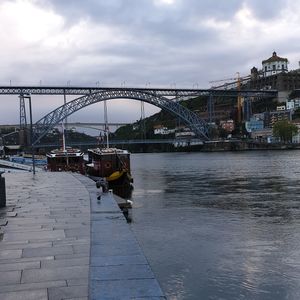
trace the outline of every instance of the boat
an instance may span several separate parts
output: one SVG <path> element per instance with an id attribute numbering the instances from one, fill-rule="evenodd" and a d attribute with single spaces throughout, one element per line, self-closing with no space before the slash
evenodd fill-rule
<path id="1" fill-rule="evenodd" d="M 96 148 L 92 149 L 88 149 L 88 162 L 86 165 L 87 169 L 87 173 L 89 177 L 96 181 L 104 177 L 108 181 L 109 188 L 114 189 L 124 187 L 131 187 L 133 180 L 131 175 L 130 162 L 130 153 L 126 150 L 115 148 Z"/>
<path id="2" fill-rule="evenodd" d="M 51 150 L 50 152 L 46 154 L 47 160 L 47 170 L 52 171 L 68 171 L 77 172 L 83 174 L 85 174 L 85 164 L 83 156 L 85 154 L 79 149 L 78 149 L 70 147 L 63 147 L 63 148 Z"/>
<path id="3" fill-rule="evenodd" d="M 113 190 L 113 192 L 123 198 L 131 198 L 131 195 L 133 187 L 132 185 L 133 181 L 131 174 L 130 163 L 130 153 L 126 150 L 115 148 L 109 147 L 109 131 L 107 115 L 107 104 L 105 99 L 104 101 L 104 111 L 105 129 L 100 131 L 103 131 L 106 137 L 106 146 L 104 140 L 101 133 L 101 140 L 103 143 L 101 148 L 100 144 L 97 148 L 88 149 L 88 162 L 86 165 L 86 171 L 88 176 L 92 179 L 96 181 L 106 180 L 108 184 L 108 188 Z"/>

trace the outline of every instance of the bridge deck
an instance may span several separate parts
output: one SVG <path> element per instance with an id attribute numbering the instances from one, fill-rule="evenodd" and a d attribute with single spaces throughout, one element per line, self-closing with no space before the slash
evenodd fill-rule
<path id="1" fill-rule="evenodd" d="M 5 173 L 7 192 L 7 207 L 0 210 L 0 226 L 4 234 L 2 238 L 0 233 L 0 299 L 43 299 L 47 300 L 80 298 L 81 299 L 121 299 L 144 298 L 159 299 L 163 296 L 158 284 L 129 227 L 110 193 L 103 195 L 101 201 L 97 202 L 97 192 L 94 182 L 83 176 L 66 173 L 47 173 L 41 172 L 34 177 L 29 173 Z"/>

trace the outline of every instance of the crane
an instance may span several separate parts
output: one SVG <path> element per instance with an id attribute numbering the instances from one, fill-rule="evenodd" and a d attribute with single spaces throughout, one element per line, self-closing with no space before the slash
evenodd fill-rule
<path id="1" fill-rule="evenodd" d="M 251 75 L 247 75 L 242 77 L 240 76 L 240 72 L 236 72 L 237 76 L 233 78 L 229 78 L 218 80 L 209 81 L 209 83 L 225 82 L 224 84 L 217 86 L 212 86 L 211 88 L 213 89 L 228 88 L 229 85 L 234 85 L 239 92 L 241 90 L 242 83 L 246 82 L 251 79 Z M 241 118 L 242 98 L 240 94 L 241 93 L 239 93 L 237 99 L 237 123 L 240 124 L 241 122 Z M 227 82 L 230 81 L 232 82 Z"/>
<path id="2" fill-rule="evenodd" d="M 237 77 L 231 78 L 226 78 L 218 80 L 209 81 L 210 85 L 212 83 L 225 82 L 224 84 L 217 86 L 213 86 L 210 88 L 215 88 L 213 89 L 220 88 L 227 88 L 229 84 L 230 85 L 236 85 L 238 87 L 239 82 L 241 83 L 245 81 L 248 81 L 251 77 L 251 75 L 247 75 L 242 77 L 240 77 L 240 73 L 238 71 L 237 73 Z M 232 82 L 227 82 L 230 81 Z"/>

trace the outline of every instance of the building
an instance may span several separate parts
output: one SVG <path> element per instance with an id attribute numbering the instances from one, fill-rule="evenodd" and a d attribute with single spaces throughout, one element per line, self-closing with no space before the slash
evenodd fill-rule
<path id="1" fill-rule="evenodd" d="M 271 57 L 267 59 L 262 61 L 262 68 L 263 76 L 266 77 L 277 74 L 285 72 L 288 72 L 288 59 L 277 56 L 277 53 L 274 51 Z"/>
<path id="2" fill-rule="evenodd" d="M 190 128 L 182 126 L 178 126 L 177 128 L 176 126 L 175 133 L 175 138 L 177 139 L 184 138 L 188 139 L 193 138 L 196 136 L 194 132 L 193 131 L 192 132 Z"/>
<path id="3" fill-rule="evenodd" d="M 234 121 L 231 119 L 229 120 L 220 121 L 220 127 L 228 133 L 232 133 L 230 132 L 234 131 L 235 127 Z"/>
<path id="4" fill-rule="evenodd" d="M 248 133 L 252 133 L 252 132 L 264 129 L 264 121 L 261 119 L 255 117 L 251 117 L 249 121 L 245 122 L 245 127 Z"/>
<path id="5" fill-rule="evenodd" d="M 274 124 L 279 121 L 285 120 L 290 121 L 292 120 L 292 112 L 289 110 L 283 110 L 285 111 L 280 111 L 266 112 L 265 114 L 264 123 L 264 127 L 267 128 L 273 128 Z"/>
<path id="6" fill-rule="evenodd" d="M 300 122 L 298 121 L 294 121 L 293 124 L 297 126 L 298 129 L 298 133 L 292 137 L 292 143 L 296 143 L 299 144 L 300 142 Z"/>
<path id="7" fill-rule="evenodd" d="M 264 142 L 271 143 L 273 141 L 273 137 L 272 135 L 273 133 L 271 128 L 263 128 L 265 129 L 258 130 L 251 132 L 251 138 L 255 140 L 260 142 Z"/>
<path id="8" fill-rule="evenodd" d="M 169 129 L 166 127 L 162 125 L 157 125 L 153 127 L 154 131 L 154 134 L 157 135 L 167 135 L 175 132 L 175 129 Z"/>
<path id="9" fill-rule="evenodd" d="M 251 70 L 251 79 L 242 84 L 242 89 L 251 89 L 260 90 L 273 89 L 278 90 L 278 102 L 285 102 L 288 97 L 290 93 L 296 89 L 300 89 L 300 69 L 288 71 L 288 59 L 277 56 L 276 52 L 273 52 L 273 55 L 269 58 L 262 61 L 262 69 L 258 70 L 255 66 Z"/>

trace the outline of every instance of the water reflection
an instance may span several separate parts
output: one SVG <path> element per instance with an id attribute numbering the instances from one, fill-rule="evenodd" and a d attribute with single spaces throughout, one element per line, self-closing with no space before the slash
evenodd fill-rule
<path id="1" fill-rule="evenodd" d="M 233 154 L 229 153 L 157 154 L 133 155 L 133 170 L 135 181 L 135 189 L 133 194 L 134 206 L 134 222 L 132 226 L 164 290 L 171 299 L 300 299 L 300 213 L 300 179 L 299 175 L 300 159 L 296 152 L 262 152 Z"/>

